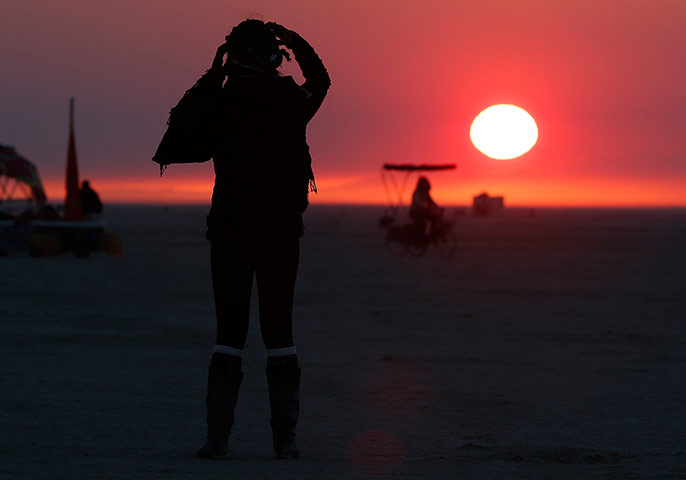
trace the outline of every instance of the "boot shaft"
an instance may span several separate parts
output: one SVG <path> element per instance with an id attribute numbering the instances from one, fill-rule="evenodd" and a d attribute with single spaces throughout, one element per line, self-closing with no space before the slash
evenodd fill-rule
<path id="1" fill-rule="evenodd" d="M 208 384 L 206 400 L 207 412 L 208 438 L 223 439 L 227 438 L 234 423 L 234 412 L 237 401 L 238 392 L 243 378 L 242 365 L 242 358 L 218 353 L 213 353 L 208 371 Z"/>
<path id="2" fill-rule="evenodd" d="M 295 430 L 299 413 L 299 396 L 301 372 L 296 354 L 283 357 L 268 357 L 268 362 L 266 370 L 272 416 L 271 422 L 274 430 Z"/>
<path id="3" fill-rule="evenodd" d="M 299 400 L 301 372 L 296 355 L 290 355 L 285 357 L 269 357 L 266 371 L 269 393 L 271 412 L 271 424 L 273 435 L 273 445 L 278 458 L 297 458 L 299 454 L 294 441 L 300 406 Z"/>

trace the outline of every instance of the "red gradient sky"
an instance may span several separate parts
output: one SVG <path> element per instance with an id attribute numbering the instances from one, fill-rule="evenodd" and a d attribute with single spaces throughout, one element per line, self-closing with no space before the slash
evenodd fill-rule
<path id="1" fill-rule="evenodd" d="M 2 61 L 0 143 L 13 145 L 38 167 L 51 202 L 63 201 L 69 96 L 76 96 L 76 138 L 81 178 L 88 178 L 105 202 L 209 203 L 213 179 L 212 164 L 171 166 L 162 179 L 150 159 L 163 132 L 168 111 L 210 63 L 217 46 L 233 25 L 248 17 L 275 20 L 300 32 L 319 51 L 334 81 L 329 96 L 308 129 L 320 192 L 313 203 L 385 203 L 379 172 L 383 162 L 457 162 L 458 170 L 431 176 L 434 198 L 440 203 L 466 204 L 481 190 L 504 195 L 509 205 L 685 206 L 686 197 L 686 3 L 682 0 L 507 0 L 349 1 L 205 0 L 131 0 L 78 2 L 62 0 L 12 0 L 4 2 L 0 49 Z M 482 109 L 499 102 L 520 105 L 534 116 L 541 132 L 538 144 L 521 158 L 504 162 L 487 158 L 470 144 L 469 124 Z M 298 71 L 290 64 L 285 73 Z"/>

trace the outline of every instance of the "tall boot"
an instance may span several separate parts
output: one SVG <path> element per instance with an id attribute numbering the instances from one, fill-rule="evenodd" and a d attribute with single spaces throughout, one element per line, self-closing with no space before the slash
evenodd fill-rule
<path id="1" fill-rule="evenodd" d="M 236 405 L 239 388 L 243 377 L 241 357 L 234 356 L 218 353 L 213 353 L 208 372 L 208 384 L 206 400 L 207 414 L 206 418 L 207 424 L 207 439 L 204 445 L 196 451 L 196 456 L 200 458 L 224 458 L 228 453 L 228 440 L 234 421 L 234 410 Z"/>
<path id="2" fill-rule="evenodd" d="M 297 355 L 290 355 L 282 357 L 268 357 L 266 372 L 269 392 L 271 412 L 271 424 L 273 436 L 273 445 L 277 458 L 299 458 L 299 452 L 295 443 L 295 433 L 299 412 L 299 393 L 301 370 L 298 364 Z"/>

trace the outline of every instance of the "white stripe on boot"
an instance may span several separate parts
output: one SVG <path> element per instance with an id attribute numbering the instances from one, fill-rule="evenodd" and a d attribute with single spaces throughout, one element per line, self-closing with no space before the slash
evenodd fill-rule
<path id="1" fill-rule="evenodd" d="M 243 350 L 240 350 L 229 346 L 221 345 L 215 345 L 212 353 L 217 353 L 224 354 L 236 357 L 242 358 L 243 354 Z"/>
<path id="2" fill-rule="evenodd" d="M 288 347 L 273 349 L 267 349 L 267 357 L 283 357 L 297 354 L 295 345 Z"/>

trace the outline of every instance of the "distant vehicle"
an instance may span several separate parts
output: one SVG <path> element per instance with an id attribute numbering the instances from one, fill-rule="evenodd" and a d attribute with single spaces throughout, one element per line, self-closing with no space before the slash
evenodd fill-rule
<path id="1" fill-rule="evenodd" d="M 490 196 L 488 193 L 484 192 L 473 197 L 473 216 L 483 217 L 501 215 L 504 213 L 504 196 Z"/>
<path id="2" fill-rule="evenodd" d="M 391 164 L 387 163 L 382 166 L 382 179 L 389 203 L 389 207 L 386 213 L 379 221 L 379 227 L 387 230 L 385 239 L 387 247 L 392 254 L 398 256 L 409 254 L 415 256 L 422 256 L 431 244 L 436 245 L 440 254 L 447 257 L 452 256 L 456 248 L 457 241 L 455 236 L 451 230 L 453 225 L 441 217 L 433 221 L 430 229 L 426 229 L 422 223 L 410 222 L 399 224 L 400 212 L 407 208 L 404 202 L 404 191 L 411 175 L 420 172 L 452 170 L 456 168 L 456 164 Z M 398 173 L 404 176 L 401 184 L 393 175 Z"/>

